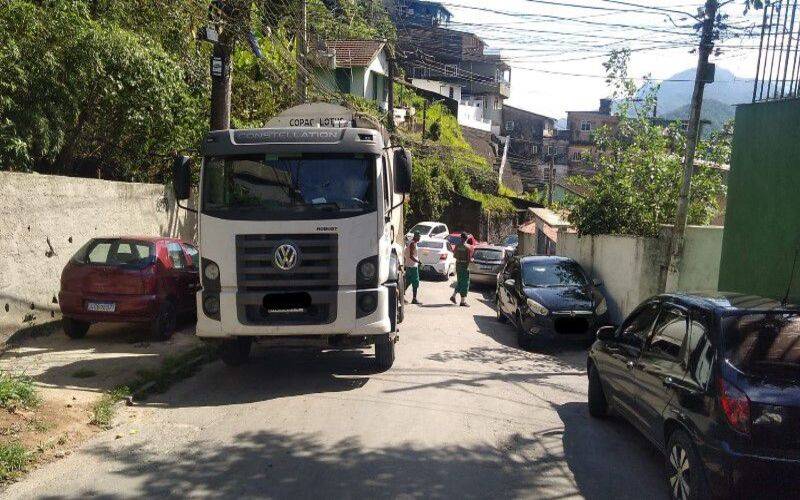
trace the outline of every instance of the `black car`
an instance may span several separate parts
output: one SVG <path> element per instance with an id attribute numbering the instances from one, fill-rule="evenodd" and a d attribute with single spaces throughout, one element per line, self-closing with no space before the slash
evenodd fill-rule
<path id="1" fill-rule="evenodd" d="M 499 322 L 512 321 L 516 328 L 519 346 L 526 349 L 541 347 L 548 340 L 560 339 L 593 340 L 598 327 L 609 324 L 605 298 L 599 289 L 600 283 L 591 280 L 578 263 L 571 259 L 553 256 L 512 257 L 500 273 L 496 295 L 497 315 Z"/>
<path id="2" fill-rule="evenodd" d="M 769 485 L 797 499 L 800 494 L 796 480 L 800 471 L 800 308 L 757 297 L 733 294 L 693 295 L 660 295 L 643 303 L 618 327 L 601 328 L 588 356 L 589 395 L 589 413 L 597 417 L 606 416 L 612 409 L 630 421 L 665 454 L 669 490 L 673 498 L 685 499 L 736 496 L 761 497 Z"/>

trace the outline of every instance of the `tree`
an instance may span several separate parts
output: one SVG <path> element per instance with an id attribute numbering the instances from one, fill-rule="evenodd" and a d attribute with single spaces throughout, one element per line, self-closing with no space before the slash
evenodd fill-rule
<path id="1" fill-rule="evenodd" d="M 685 138 L 679 122 L 665 128 L 651 119 L 658 87 L 650 89 L 643 99 L 635 99 L 637 88 L 628 75 L 629 51 L 619 51 L 612 54 L 605 66 L 613 95 L 619 102 L 619 125 L 616 131 L 604 126 L 595 133 L 594 140 L 599 153 L 597 160 L 598 172 L 593 178 L 573 177 L 570 182 L 587 187 L 590 193 L 584 198 L 567 198 L 566 205 L 570 210 L 569 220 L 581 234 L 625 234 L 641 236 L 657 236 L 661 226 L 674 221 L 681 182 Z M 722 176 L 718 170 L 710 168 L 698 168 L 695 174 L 689 209 L 690 224 L 707 224 L 718 210 L 718 198 L 724 191 Z M 725 150 L 718 135 L 700 145 L 701 152 L 705 152 L 710 160 L 719 161 Z"/>

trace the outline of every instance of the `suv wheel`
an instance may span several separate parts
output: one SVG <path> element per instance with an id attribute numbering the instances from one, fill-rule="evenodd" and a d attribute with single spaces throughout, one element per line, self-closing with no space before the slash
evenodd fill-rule
<path id="1" fill-rule="evenodd" d="M 599 374 L 595 366 L 593 364 L 589 373 L 588 402 L 588 408 L 591 416 L 597 418 L 603 418 L 608 416 L 609 410 L 608 404 Z"/>
<path id="2" fill-rule="evenodd" d="M 63 329 L 67 336 L 73 339 L 79 339 L 85 337 L 90 326 L 90 323 L 66 317 L 62 321 Z"/>
<path id="3" fill-rule="evenodd" d="M 249 358 L 252 345 L 252 338 L 248 337 L 237 337 L 232 339 L 227 339 L 222 342 L 219 347 L 218 354 L 220 358 L 226 365 L 234 367 L 243 365 Z"/>
<path id="4" fill-rule="evenodd" d="M 395 360 L 395 341 L 387 335 L 381 335 L 376 339 L 375 348 L 375 360 L 377 367 L 381 370 L 387 370 L 391 368 Z"/>
<path id="5" fill-rule="evenodd" d="M 710 497 L 710 491 L 706 481 L 702 463 L 693 443 L 686 432 L 677 430 L 670 435 L 667 450 L 666 464 L 667 472 L 667 478 L 670 496 L 673 500 L 687 500 L 704 499 Z"/>

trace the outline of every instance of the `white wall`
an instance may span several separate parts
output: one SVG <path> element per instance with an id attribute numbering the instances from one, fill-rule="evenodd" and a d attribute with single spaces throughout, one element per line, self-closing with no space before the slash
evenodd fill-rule
<path id="1" fill-rule="evenodd" d="M 0 201 L 0 316 L 0 345 L 17 329 L 58 318 L 58 304 L 54 301 L 59 289 L 61 272 L 68 259 L 91 237 L 122 235 L 168 235 L 194 242 L 196 227 L 194 216 L 177 209 L 171 195 L 163 185 L 116 182 L 92 179 L 7 172 L 0 172 L 0 185 L 4 189 Z"/>
<path id="2" fill-rule="evenodd" d="M 452 98 L 460 102 L 462 97 L 461 92 L 461 86 L 445 82 L 425 79 L 417 78 L 412 78 L 412 86 L 440 94 L 445 97 L 450 97 L 450 91 L 452 88 L 453 94 Z"/>
<path id="3" fill-rule="evenodd" d="M 665 270 L 668 262 L 669 228 L 665 228 L 659 238 L 605 235 L 583 237 L 561 231 L 558 236 L 557 254 L 575 259 L 594 277 L 603 281 L 612 320 L 617 324 L 639 304 L 646 299 L 661 292 L 665 276 Z M 684 258 L 680 266 L 679 291 L 715 291 L 718 278 L 723 228 L 718 226 L 691 226 L 687 228 Z"/>

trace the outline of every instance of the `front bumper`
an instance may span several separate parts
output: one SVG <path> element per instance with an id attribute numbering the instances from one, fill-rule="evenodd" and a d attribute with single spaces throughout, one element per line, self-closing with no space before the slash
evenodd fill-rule
<path id="1" fill-rule="evenodd" d="M 758 454 L 739 451 L 726 442 L 706 443 L 699 446 L 699 452 L 704 463 L 709 485 L 714 495 L 723 498 L 734 497 L 762 497 L 768 492 L 777 494 L 800 490 L 800 451 L 781 451 Z"/>
<path id="2" fill-rule="evenodd" d="M 383 286 L 370 290 L 356 290 L 355 287 L 341 288 L 337 290 L 335 319 L 325 324 L 291 325 L 247 325 L 240 322 L 237 310 L 237 293 L 235 289 L 223 290 L 220 294 L 220 321 L 208 318 L 203 311 L 202 300 L 202 293 L 197 294 L 198 307 L 197 336 L 205 338 L 226 338 L 236 336 L 270 337 L 291 336 L 320 336 L 337 335 L 370 336 L 390 333 L 392 328 L 389 313 L 389 288 Z M 357 293 L 367 291 L 377 292 L 377 309 L 372 314 L 357 319 Z"/>
<path id="3" fill-rule="evenodd" d="M 157 295 L 130 295 L 108 294 L 85 294 L 77 292 L 60 291 L 58 297 L 60 309 L 63 316 L 82 321 L 93 322 L 150 322 L 156 317 L 159 307 L 159 300 Z M 109 302 L 114 303 L 116 307 L 114 313 L 86 311 L 86 302 Z"/>
<path id="4" fill-rule="evenodd" d="M 527 312 L 522 319 L 523 329 L 531 336 L 540 339 L 585 341 L 594 340 L 598 329 L 609 324 L 608 313 L 597 315 L 595 313 L 570 315 L 562 312 L 552 312 L 545 316 Z"/>

